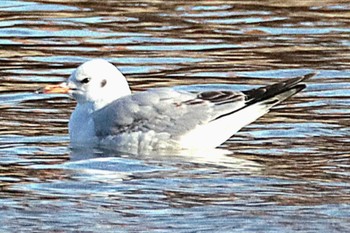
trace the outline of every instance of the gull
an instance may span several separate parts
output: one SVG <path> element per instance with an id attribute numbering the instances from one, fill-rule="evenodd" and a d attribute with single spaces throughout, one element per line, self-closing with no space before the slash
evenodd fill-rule
<path id="1" fill-rule="evenodd" d="M 244 91 L 215 90 L 199 92 L 186 91 L 175 88 L 155 88 L 140 92 L 132 93 L 125 77 L 115 66 L 103 59 L 94 59 L 84 63 L 74 70 L 66 82 L 41 88 L 39 93 L 57 93 L 68 94 L 76 100 L 77 104 L 69 120 L 69 129 L 70 141 L 72 145 L 85 145 L 92 144 L 127 152 L 136 153 L 145 153 L 153 151 L 200 150 L 218 147 L 226 141 L 243 127 L 251 123 L 268 112 L 274 106 L 304 89 L 306 85 L 300 82 L 312 77 L 314 73 L 307 74 L 303 76 L 288 79 L 271 85 Z"/>

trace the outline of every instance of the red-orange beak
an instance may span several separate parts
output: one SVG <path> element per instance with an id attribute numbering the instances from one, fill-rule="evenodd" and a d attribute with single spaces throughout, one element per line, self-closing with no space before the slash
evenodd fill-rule
<path id="1" fill-rule="evenodd" d="M 70 90 L 66 83 L 59 83 L 61 84 L 48 85 L 36 91 L 36 93 L 51 94 L 68 94 Z"/>

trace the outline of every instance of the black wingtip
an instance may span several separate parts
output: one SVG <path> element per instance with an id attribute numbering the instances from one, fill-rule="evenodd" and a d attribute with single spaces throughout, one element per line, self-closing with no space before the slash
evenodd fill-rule
<path id="1" fill-rule="evenodd" d="M 301 82 L 305 81 L 317 75 L 319 73 L 315 72 L 313 72 L 302 76 L 289 79 L 287 81 L 285 81 L 288 85 L 288 81 L 290 80 L 290 86 L 294 85 L 292 84 L 297 84 Z"/>
<path id="2" fill-rule="evenodd" d="M 308 74 L 304 75 L 304 80 L 310 79 L 311 78 L 319 74 L 319 72 L 317 71 L 313 71 L 315 72 L 312 72 Z"/>
<path id="3" fill-rule="evenodd" d="M 288 79 L 274 84 L 254 89 L 242 92 L 246 95 L 246 101 L 251 104 L 254 103 L 268 99 L 274 96 L 292 89 L 296 89 L 296 94 L 305 88 L 306 88 L 306 84 L 300 84 L 300 83 L 309 79 L 313 77 L 318 73 L 314 72 L 305 75 L 293 78 Z"/>

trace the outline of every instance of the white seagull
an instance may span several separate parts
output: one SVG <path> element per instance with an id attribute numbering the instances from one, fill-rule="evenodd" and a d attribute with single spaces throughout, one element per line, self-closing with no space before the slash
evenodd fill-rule
<path id="1" fill-rule="evenodd" d="M 131 93 L 130 89 L 125 77 L 114 65 L 103 59 L 95 59 L 86 62 L 79 66 L 71 75 L 67 81 L 57 85 L 50 85 L 41 89 L 39 93 L 62 93 L 69 94 L 77 101 L 77 105 L 70 118 L 69 125 L 69 133 L 72 146 L 92 144 L 130 153 L 148 153 L 152 151 L 200 150 L 218 147 L 243 127 L 251 123 L 266 113 L 274 106 L 304 89 L 307 85 L 299 83 L 315 75 L 311 73 L 304 76 L 288 79 L 284 81 L 260 88 L 243 91 L 231 91 L 223 90 L 199 92 L 195 93 L 169 88 L 156 88 L 141 92 Z"/>

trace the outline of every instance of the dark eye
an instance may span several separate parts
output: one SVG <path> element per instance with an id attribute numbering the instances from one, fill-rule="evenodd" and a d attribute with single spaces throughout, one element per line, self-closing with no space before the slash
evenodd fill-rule
<path id="1" fill-rule="evenodd" d="M 80 81 L 82 84 L 87 84 L 90 80 L 90 78 L 85 78 Z"/>
<path id="2" fill-rule="evenodd" d="M 101 82 L 101 87 L 103 88 L 106 84 L 107 82 L 104 78 Z"/>

